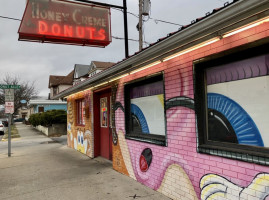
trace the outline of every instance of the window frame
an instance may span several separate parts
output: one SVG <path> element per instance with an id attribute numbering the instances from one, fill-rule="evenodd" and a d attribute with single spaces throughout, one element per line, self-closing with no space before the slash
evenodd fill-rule
<path id="1" fill-rule="evenodd" d="M 196 118 L 198 142 L 197 146 L 197 150 L 199 153 L 203 153 L 221 156 L 260 164 L 269 165 L 269 147 L 262 147 L 247 145 L 237 144 L 225 142 L 213 141 L 208 140 L 208 131 L 207 94 L 206 73 L 206 69 L 219 66 L 225 64 L 234 62 L 258 56 L 264 55 L 269 53 L 269 45 L 268 40 L 265 43 L 261 41 L 251 44 L 246 45 L 223 52 L 213 56 L 194 61 L 193 65 L 194 79 L 194 90 L 195 106 Z"/>
<path id="2" fill-rule="evenodd" d="M 142 142 L 154 144 L 162 146 L 167 146 L 167 126 L 166 113 L 166 109 L 165 105 L 164 106 L 164 126 L 165 131 L 164 135 L 158 135 L 149 133 L 149 134 L 134 133 L 130 131 L 131 127 L 131 107 L 130 109 L 131 101 L 130 94 L 131 88 L 144 85 L 146 84 L 153 83 L 158 81 L 162 81 L 163 87 L 163 92 L 164 104 L 165 104 L 165 87 L 164 73 L 162 72 L 152 76 L 148 76 L 125 83 L 124 88 L 124 93 L 125 113 L 125 132 L 126 130 L 125 138 L 131 140 L 141 141 Z"/>
<path id="3" fill-rule="evenodd" d="M 76 102 L 76 125 L 79 126 L 85 126 L 85 115 L 84 117 L 85 113 L 85 99 L 83 98 L 79 99 L 78 99 L 74 102 Z M 83 105 L 83 101 L 84 103 L 84 108 Z M 84 120 L 84 125 L 83 123 Z"/>

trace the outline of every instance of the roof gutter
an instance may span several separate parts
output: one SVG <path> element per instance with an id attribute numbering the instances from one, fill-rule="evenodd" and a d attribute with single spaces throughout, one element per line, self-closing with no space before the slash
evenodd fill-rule
<path id="1" fill-rule="evenodd" d="M 122 74 L 122 71 L 131 70 L 141 67 L 146 64 L 160 60 L 176 52 L 215 37 L 222 37 L 222 34 L 267 16 L 269 15 L 269 4 L 268 0 L 242 0 L 234 3 L 227 9 L 225 8 L 210 16 L 173 35 L 166 38 L 140 52 L 106 70 L 103 71 L 95 76 L 88 79 L 72 87 L 67 89 L 52 98 L 54 99 L 63 98 L 69 95 L 83 90 L 90 87 L 90 85 L 99 83 L 109 77 L 111 77 L 117 73 Z"/>

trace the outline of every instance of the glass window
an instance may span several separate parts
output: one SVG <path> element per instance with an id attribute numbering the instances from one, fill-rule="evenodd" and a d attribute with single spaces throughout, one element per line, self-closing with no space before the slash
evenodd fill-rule
<path id="1" fill-rule="evenodd" d="M 57 87 L 53 87 L 53 96 L 57 95 Z"/>
<path id="2" fill-rule="evenodd" d="M 149 78 L 139 81 L 128 84 L 125 87 L 126 122 L 126 137 L 130 139 L 141 140 L 147 142 L 165 145 L 166 127 L 165 115 L 164 102 L 164 92 L 163 75 L 153 77 Z"/>
<path id="3" fill-rule="evenodd" d="M 269 54 L 262 54 L 249 48 L 245 53 L 230 55 L 214 60 L 201 63 L 195 65 L 195 100 L 197 117 L 199 141 L 199 148 L 224 150 L 239 153 L 242 158 L 242 153 L 248 155 L 255 155 L 260 156 L 264 153 L 269 151 L 269 139 L 268 135 L 269 129 L 269 120 L 268 116 L 269 112 Z M 268 152 L 264 156 L 269 157 Z"/>
<path id="4" fill-rule="evenodd" d="M 85 106 L 85 102 L 84 99 L 80 99 L 76 101 L 77 113 L 77 125 L 85 125 L 84 117 L 85 113 L 85 108 L 84 110 Z"/>

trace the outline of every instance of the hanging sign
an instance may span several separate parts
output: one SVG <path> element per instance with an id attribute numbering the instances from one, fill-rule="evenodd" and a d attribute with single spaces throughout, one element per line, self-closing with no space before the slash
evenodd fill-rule
<path id="1" fill-rule="evenodd" d="M 31 41 L 55 43 L 72 44 L 90 46 L 107 46 L 111 41 L 111 20 L 110 8 L 101 6 L 78 3 L 62 0 L 29 0 L 26 7 L 22 21 L 19 28 L 19 40 L 24 41 Z"/>

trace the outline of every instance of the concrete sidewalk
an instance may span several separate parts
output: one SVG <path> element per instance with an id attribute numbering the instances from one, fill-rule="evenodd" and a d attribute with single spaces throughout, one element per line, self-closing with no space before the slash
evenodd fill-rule
<path id="1" fill-rule="evenodd" d="M 78 199 L 101 199 L 152 199 L 169 199 L 160 193 L 154 191 L 144 186 L 130 178 L 117 172 L 112 169 L 112 163 L 104 159 L 100 158 L 92 159 L 66 146 L 66 141 L 64 137 L 58 138 L 48 138 L 29 126 L 22 124 L 16 124 L 21 138 L 16 140 L 12 141 L 12 156 L 7 158 L 7 142 L 0 141 L 0 199 L 13 199 L 11 200 L 21 199 L 25 200 L 30 199 L 55 199 L 59 200 Z"/>

